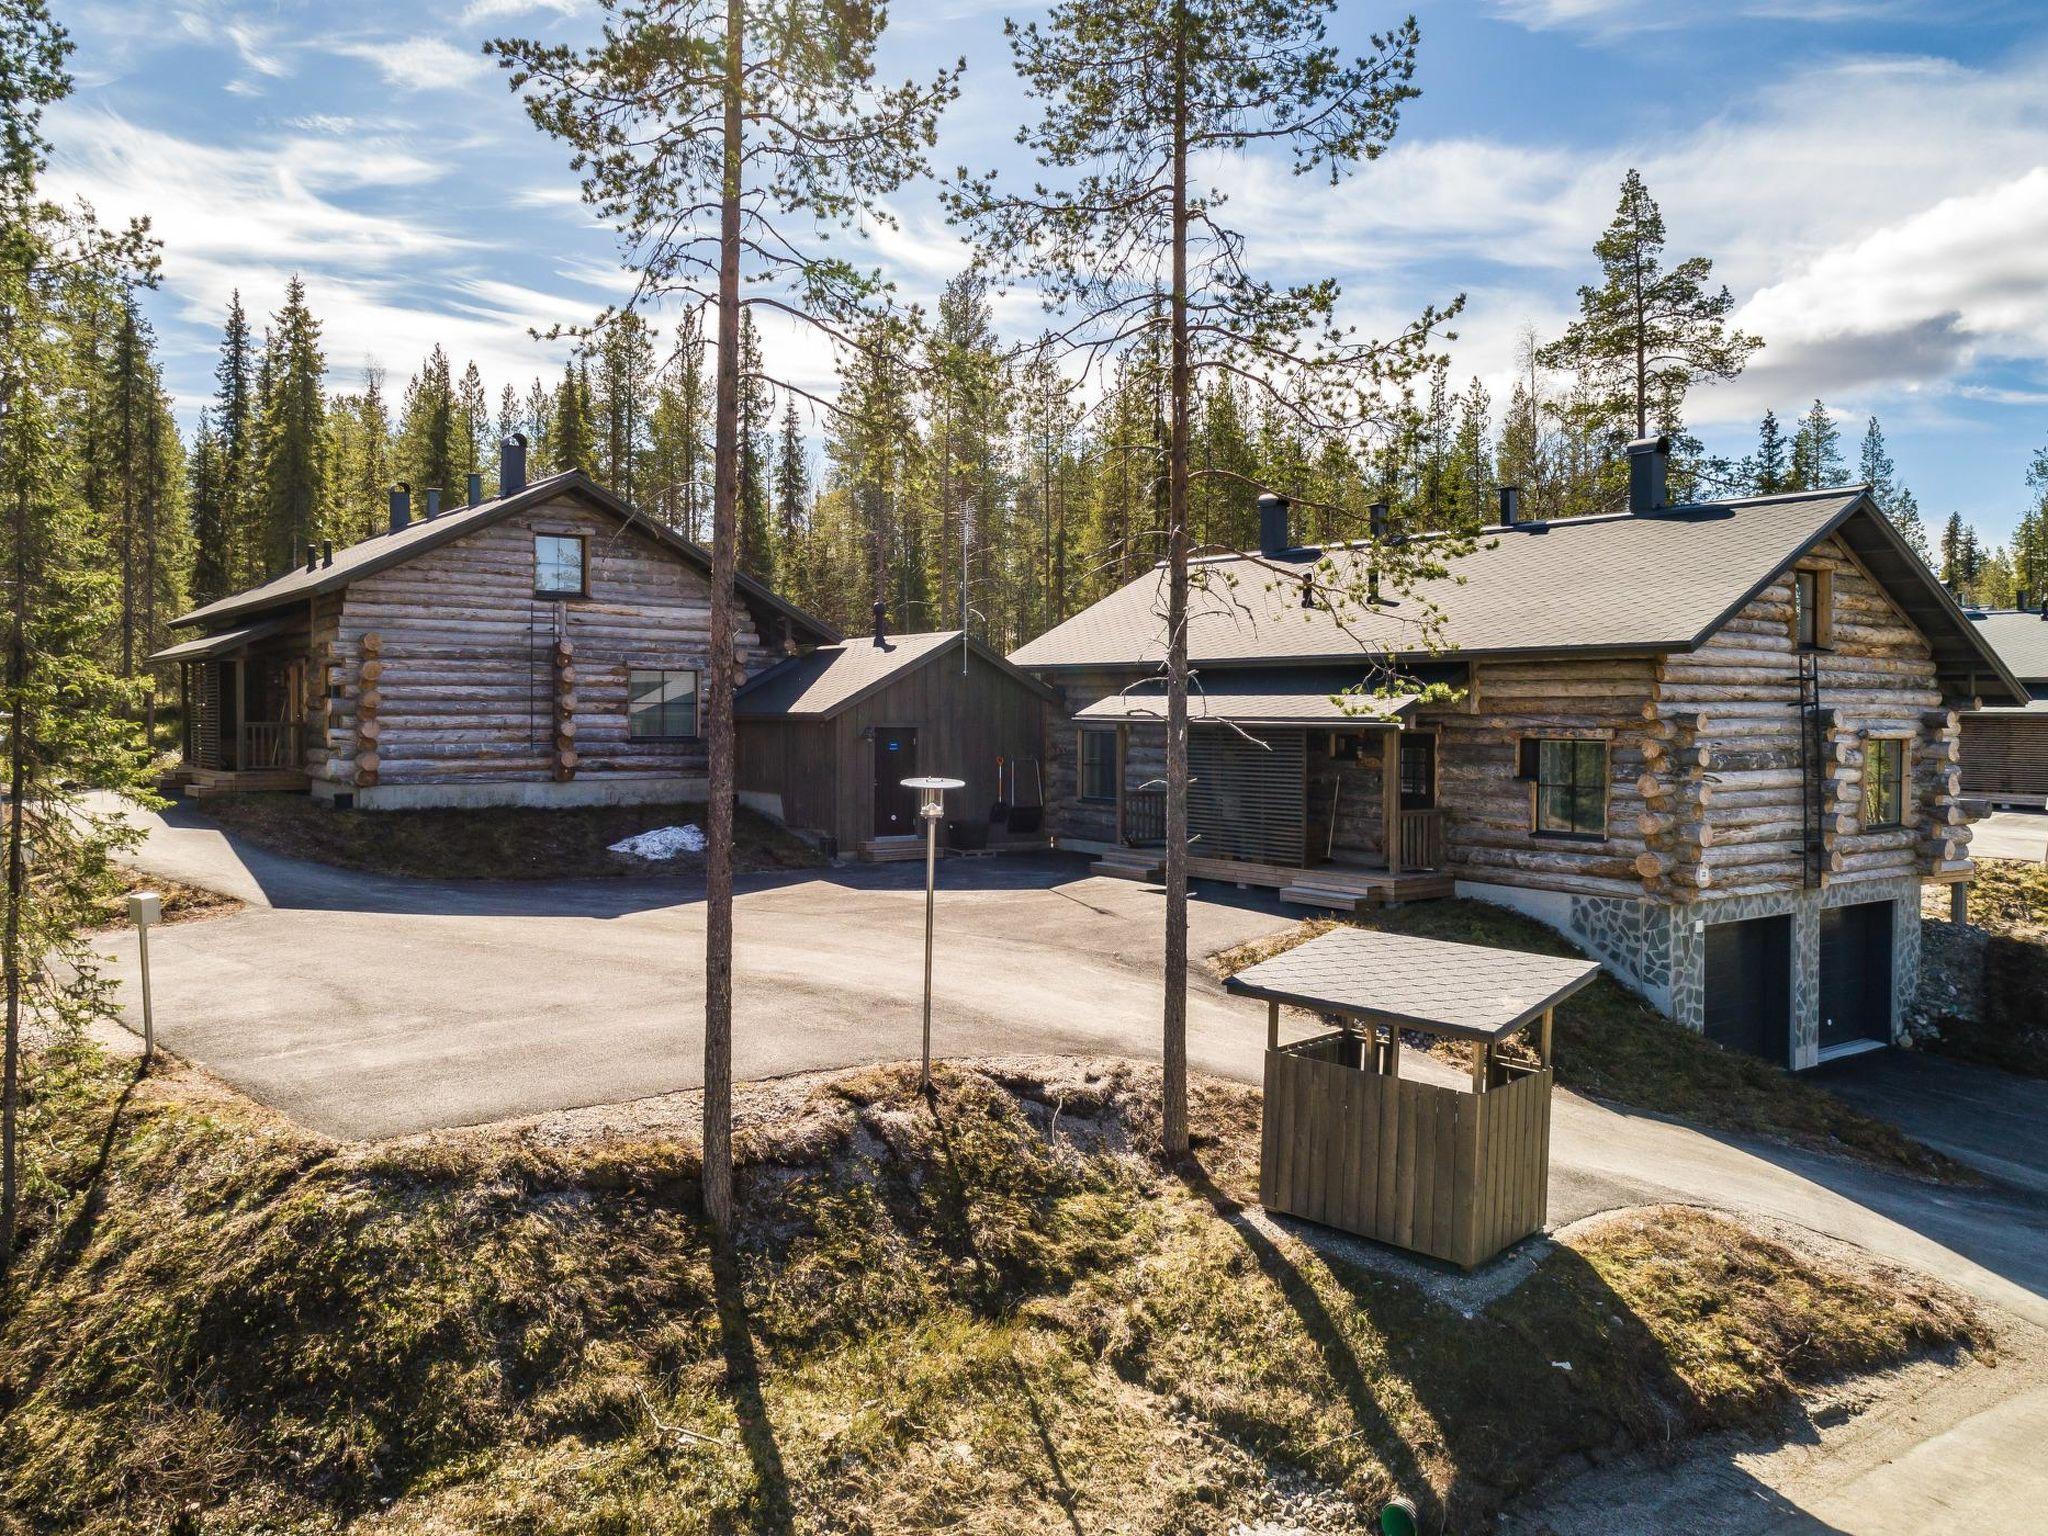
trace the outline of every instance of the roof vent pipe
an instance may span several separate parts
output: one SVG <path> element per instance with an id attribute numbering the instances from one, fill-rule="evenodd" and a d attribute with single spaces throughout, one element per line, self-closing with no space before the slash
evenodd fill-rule
<path id="1" fill-rule="evenodd" d="M 479 506 L 482 499 L 482 475 L 478 472 L 470 472 L 467 476 L 467 505 L 472 508 Z"/>
<path id="2" fill-rule="evenodd" d="M 1499 488 L 1499 516 L 1500 526 L 1504 528 L 1517 526 L 1520 521 L 1520 487 L 1512 485 L 1504 485 Z"/>
<path id="3" fill-rule="evenodd" d="M 439 516 L 441 509 L 442 491 L 440 487 L 429 487 L 425 493 L 426 500 L 425 519 L 431 520 Z"/>
<path id="4" fill-rule="evenodd" d="M 318 546 L 314 541 L 308 540 L 305 547 L 305 570 L 310 573 L 317 569 L 318 561 Z"/>
<path id="5" fill-rule="evenodd" d="M 410 505 L 410 482 L 400 481 L 390 489 L 390 510 L 389 523 L 391 532 L 397 533 L 409 526 L 411 520 Z"/>
<path id="6" fill-rule="evenodd" d="M 514 432 L 502 441 L 500 453 L 501 463 L 499 480 L 501 497 L 519 494 L 526 489 L 526 455 L 527 441 L 523 434 Z"/>
<path id="7" fill-rule="evenodd" d="M 1669 436 L 1660 435 L 1631 441 L 1627 447 L 1629 459 L 1629 511 L 1634 514 L 1651 512 L 1665 508 L 1670 446 Z"/>
<path id="8" fill-rule="evenodd" d="M 333 544 L 331 540 L 323 540 L 321 544 L 321 562 L 323 566 L 331 567 L 333 560 Z"/>
<path id="9" fill-rule="evenodd" d="M 876 599 L 871 608 L 874 630 L 874 643 L 878 648 L 887 645 L 887 632 L 886 628 L 887 614 L 886 602 Z"/>
<path id="10" fill-rule="evenodd" d="M 1286 498 L 1268 491 L 1257 498 L 1259 521 L 1259 548 L 1262 555 L 1270 557 L 1281 555 L 1293 547 L 1289 529 L 1289 503 Z"/>

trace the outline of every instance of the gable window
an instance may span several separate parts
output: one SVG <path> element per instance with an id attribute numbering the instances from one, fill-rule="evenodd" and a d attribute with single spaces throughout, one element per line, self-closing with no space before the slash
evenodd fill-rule
<path id="1" fill-rule="evenodd" d="M 1831 643 L 1831 573 L 1824 570 L 1801 569 L 1794 571 L 1792 635 L 1796 646 L 1803 650 L 1824 649 Z"/>
<path id="2" fill-rule="evenodd" d="M 644 740 L 694 738 L 698 733 L 698 672 L 690 669 L 652 669 L 634 668 L 629 670 L 627 709 L 629 738 Z"/>
<path id="3" fill-rule="evenodd" d="M 579 536 L 538 534 L 534 538 L 535 577 L 534 588 L 536 595 L 560 597 L 580 597 L 586 595 L 585 540 Z"/>
<path id="4" fill-rule="evenodd" d="M 1863 822 L 1866 830 L 1902 826 L 1905 798 L 1906 741 L 1894 738 L 1871 738 L 1866 742 L 1864 778 L 1864 805 Z"/>
<path id="5" fill-rule="evenodd" d="M 1115 769 L 1116 759 L 1115 731 L 1108 729 L 1084 729 L 1079 732 L 1078 770 L 1078 795 L 1082 801 L 1113 802 L 1116 797 Z"/>
<path id="6" fill-rule="evenodd" d="M 1605 838 L 1608 777 L 1606 742 L 1595 739 L 1523 738 L 1520 748 L 1520 777 L 1533 782 L 1532 830 L 1539 836 Z"/>

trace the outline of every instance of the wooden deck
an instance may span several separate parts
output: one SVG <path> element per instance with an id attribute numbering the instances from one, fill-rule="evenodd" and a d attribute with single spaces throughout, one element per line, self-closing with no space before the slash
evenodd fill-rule
<path id="1" fill-rule="evenodd" d="M 1328 864 L 1306 868 L 1223 859 L 1190 857 L 1189 877 L 1278 889 L 1282 902 L 1325 910 L 1354 911 L 1373 905 L 1391 905 L 1452 895 L 1455 884 L 1451 876 L 1441 871 L 1390 872 L 1348 865 Z M 1149 883 L 1163 878 L 1164 853 L 1157 849 L 1126 848 L 1105 853 L 1091 867 L 1094 874 Z"/>
<path id="2" fill-rule="evenodd" d="M 303 792 L 309 788 L 310 779 L 303 770 L 284 768 L 232 770 L 185 767 L 172 776 L 188 797 L 198 799 L 225 794 L 257 792 Z"/>

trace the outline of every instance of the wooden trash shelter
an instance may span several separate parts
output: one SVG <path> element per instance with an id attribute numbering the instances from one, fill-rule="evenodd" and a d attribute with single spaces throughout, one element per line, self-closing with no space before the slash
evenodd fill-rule
<path id="1" fill-rule="evenodd" d="M 1243 971 L 1225 982 L 1230 992 L 1268 1002 L 1260 1192 L 1265 1207 L 1472 1269 L 1543 1226 L 1546 1216 L 1554 1008 L 1598 975 L 1599 963 L 1355 929 L 1338 929 Z M 1470 1088 L 1401 1075 L 1403 1030 L 1472 1043 Z M 1285 1003 L 1336 1019 L 1339 1028 L 1282 1045 L 1278 1014 Z M 1527 1028 L 1533 1037 L 1533 1062 L 1501 1052 L 1502 1043 Z"/>

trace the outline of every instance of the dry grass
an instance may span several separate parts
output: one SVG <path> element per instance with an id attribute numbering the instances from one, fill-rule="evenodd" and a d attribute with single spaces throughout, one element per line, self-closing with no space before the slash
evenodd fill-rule
<path id="1" fill-rule="evenodd" d="M 652 862 L 609 851 L 611 844 L 645 831 L 680 824 L 704 825 L 707 809 L 701 802 L 663 805 L 367 811 L 335 809 L 294 794 L 249 794 L 208 798 L 199 804 L 203 814 L 234 836 L 268 850 L 371 873 L 435 879 L 545 879 L 654 874 L 687 875 L 702 870 L 701 855 Z M 740 807 L 735 817 L 735 861 L 741 870 L 813 867 L 824 861 L 815 850 L 755 813 Z"/>
<path id="2" fill-rule="evenodd" d="M 1755 1057 L 1723 1049 L 1654 1010 L 1606 974 L 1557 1008 L 1555 1069 L 1560 1083 L 1601 1100 L 1666 1114 L 1712 1128 L 1856 1158 L 1923 1177 L 1962 1183 L 1976 1182 L 1977 1175 L 1881 1121 L 1860 1113 L 1819 1085 Z M 1554 955 L 1582 953 L 1552 928 L 1507 909 L 1476 901 L 1451 899 L 1361 913 L 1357 923 L 1420 936 Z M 1221 953 L 1211 961 L 1220 974 L 1228 975 L 1338 925 L 1318 918 L 1288 932 Z"/>
<path id="3" fill-rule="evenodd" d="M 1416 1498 L 1431 1529 L 1476 1531 L 1560 1457 L 1659 1443 L 1708 1427 L 1775 1423 L 1803 1385 L 1933 1352 L 1983 1348 L 1983 1329 L 1964 1305 L 1918 1281 L 1818 1262 L 1697 1210 L 1650 1210 L 1587 1228 L 1543 1258 L 1521 1289 L 1470 1319 L 1399 1278 L 1354 1268 L 1243 1216 L 1256 1156 L 1256 1095 L 1199 1081 L 1196 1156 L 1182 1169 L 1156 1160 L 1155 1074 L 1126 1066 L 948 1069 L 929 1108 L 903 1068 L 850 1073 L 742 1118 L 739 1246 L 721 1255 L 696 1217 L 696 1149 L 675 1140 L 542 1142 L 530 1134 L 450 1134 L 380 1148 L 336 1148 L 222 1092 L 70 1049 L 35 1061 L 27 1127 L 33 1178 L 27 1249 L 0 1304 L 0 1532 L 354 1532 L 1093 1531 L 1218 1533 L 1258 1520 L 1360 1532 L 1393 1491 Z"/>
<path id="4" fill-rule="evenodd" d="M 153 891 L 162 897 L 163 922 L 177 923 L 229 916 L 243 909 L 244 904 L 237 898 L 179 881 L 120 866 L 116 870 L 118 886 L 97 901 L 99 915 L 93 926 L 100 932 L 128 928 L 127 898 L 136 892 Z"/>
<path id="5" fill-rule="evenodd" d="M 1974 932 L 1959 932 L 1946 922 L 1949 895 L 1945 887 L 1928 892 L 1923 901 L 1923 933 L 1945 935 L 1950 966 L 1974 967 L 1976 975 L 1958 978 L 1957 997 L 1932 1000 L 1932 1032 L 1924 1043 L 1928 1049 L 1953 1058 L 2036 1077 L 2048 1077 L 2048 867 L 2029 861 L 1980 859 L 1968 893 L 1968 920 Z"/>

